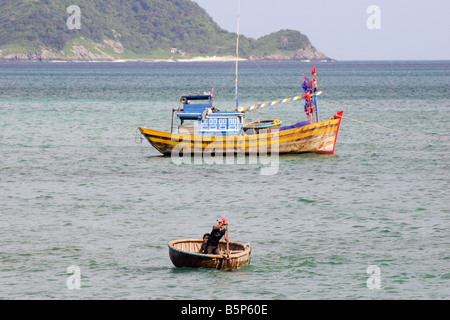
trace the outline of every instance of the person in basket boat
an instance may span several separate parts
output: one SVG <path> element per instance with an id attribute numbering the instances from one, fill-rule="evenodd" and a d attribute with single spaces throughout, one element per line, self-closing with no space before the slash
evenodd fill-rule
<path id="1" fill-rule="evenodd" d="M 209 233 L 205 233 L 203 237 L 203 241 L 199 252 L 201 253 L 205 253 L 207 246 L 207 245 L 210 235 Z"/>
<path id="2" fill-rule="evenodd" d="M 225 235 L 225 239 L 228 243 L 229 239 L 226 235 L 227 226 L 229 223 L 226 218 L 223 217 L 218 220 L 217 219 L 218 224 L 213 226 L 213 228 L 210 234 L 210 236 L 205 249 L 204 253 L 209 254 L 218 254 L 217 250 L 219 242 L 224 235 Z"/>

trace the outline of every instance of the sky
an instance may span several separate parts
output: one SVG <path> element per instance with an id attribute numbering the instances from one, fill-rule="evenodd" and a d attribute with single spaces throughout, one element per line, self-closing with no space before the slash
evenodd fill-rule
<path id="1" fill-rule="evenodd" d="M 258 38 L 283 29 L 292 29 L 306 34 L 314 46 L 331 58 L 338 60 L 450 60 L 450 0 L 313 0 L 309 1 L 299 0 L 193 0 L 206 10 L 216 23 L 226 31 L 237 32 L 237 16 L 240 12 L 240 33 L 248 37 Z"/>

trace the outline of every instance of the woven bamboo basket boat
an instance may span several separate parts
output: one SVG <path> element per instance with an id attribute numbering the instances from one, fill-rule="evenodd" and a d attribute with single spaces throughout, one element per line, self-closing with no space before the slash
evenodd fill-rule
<path id="1" fill-rule="evenodd" d="M 250 264 L 251 248 L 250 244 L 245 245 L 235 242 L 229 242 L 229 248 L 230 254 L 228 258 L 227 257 L 226 241 L 220 241 L 218 248 L 219 254 L 204 254 L 199 252 L 202 244 L 202 239 L 181 239 L 172 241 L 168 243 L 169 251 L 169 255 L 172 262 L 176 267 L 209 268 L 222 270 L 239 268 L 246 264 Z"/>

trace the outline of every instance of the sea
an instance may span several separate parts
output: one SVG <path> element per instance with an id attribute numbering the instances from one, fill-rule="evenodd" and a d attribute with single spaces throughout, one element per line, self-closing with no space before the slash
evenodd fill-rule
<path id="1" fill-rule="evenodd" d="M 180 162 L 157 151 L 136 131 L 139 126 L 169 132 L 172 125 L 172 110 L 179 108 L 181 95 L 214 91 L 213 105 L 221 111 L 235 110 L 235 62 L 145 62 L 103 63 L 0 62 L 0 299 L 13 300 L 395 300 L 449 300 L 450 293 L 450 61 L 243 62 L 239 63 L 239 105 L 243 106 L 301 95 L 303 76 L 312 79 L 311 68 L 316 67 L 318 88 L 323 92 L 318 99 L 320 120 L 331 119 L 340 109 L 344 112 L 334 155 L 303 154 L 273 155 L 275 170 L 263 175 L 268 159 L 250 161 Z M 175 239 L 200 238 L 222 217 L 229 219 L 229 240 L 253 246 L 250 264 L 234 271 L 174 267 L 169 257 L 168 242 Z M 248 113 L 246 119 L 279 119 L 286 125 L 306 120 L 304 100 L 267 107 Z"/>

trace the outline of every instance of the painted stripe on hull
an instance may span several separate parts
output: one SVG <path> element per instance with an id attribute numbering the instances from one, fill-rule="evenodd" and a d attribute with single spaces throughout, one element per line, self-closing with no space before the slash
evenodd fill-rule
<path id="1" fill-rule="evenodd" d="M 160 152 L 166 155 L 170 155 L 176 145 L 178 149 L 183 148 L 187 153 L 208 152 L 212 150 L 220 150 L 223 152 L 246 153 L 244 154 L 263 152 L 271 152 L 272 144 L 278 149 L 278 153 L 303 153 L 307 152 L 333 154 L 342 115 L 341 112 L 336 115 L 334 119 L 313 124 L 303 127 L 264 134 L 244 136 L 214 137 L 193 136 L 174 134 L 143 128 L 138 128 L 141 132 L 152 145 Z"/>

